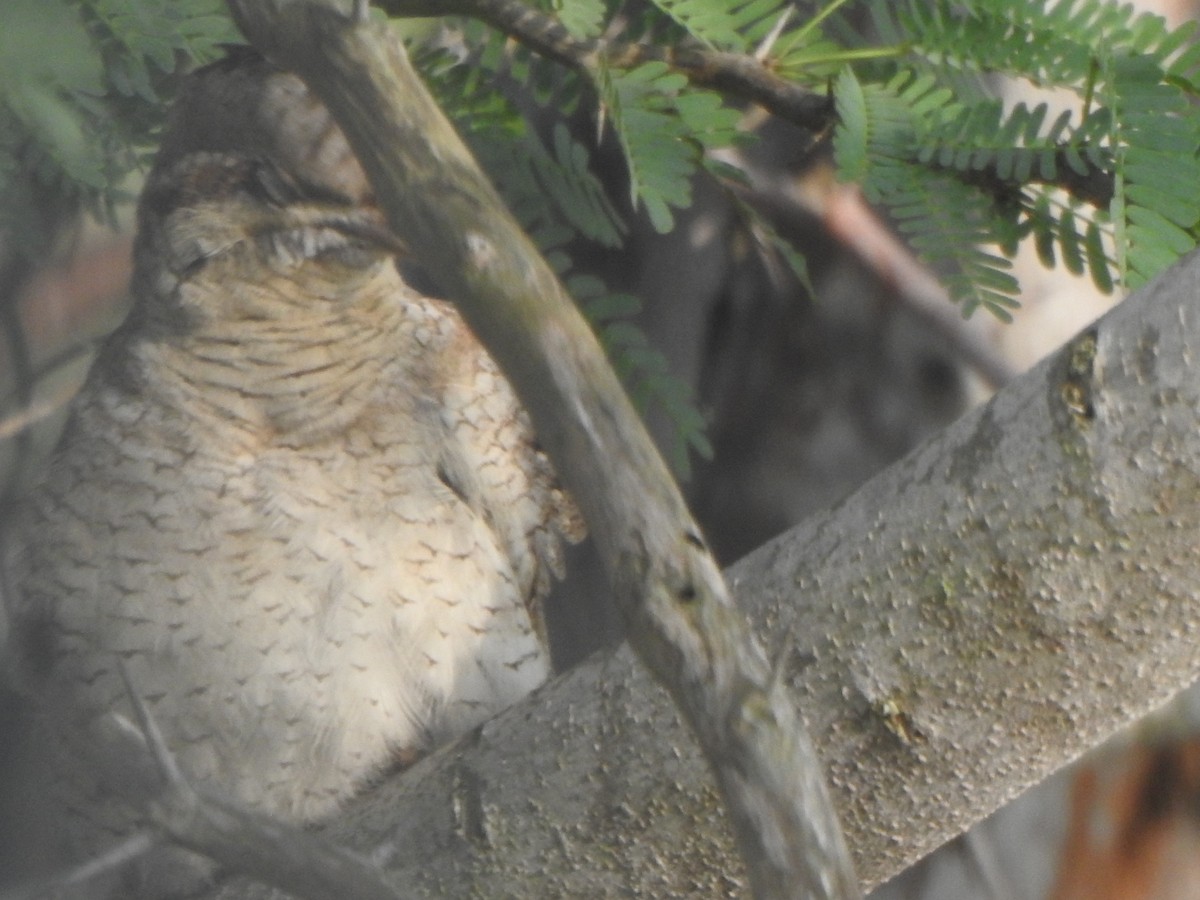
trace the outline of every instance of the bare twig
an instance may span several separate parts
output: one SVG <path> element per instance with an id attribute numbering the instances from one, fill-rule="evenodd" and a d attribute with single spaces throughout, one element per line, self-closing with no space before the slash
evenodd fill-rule
<path id="1" fill-rule="evenodd" d="M 59 386 L 50 396 L 29 401 L 28 403 L 13 413 L 0 417 L 0 441 L 11 439 L 25 431 L 32 426 L 62 410 L 70 401 L 78 389 L 78 384 L 68 383 Z"/>
<path id="2" fill-rule="evenodd" d="M 136 690 L 123 659 L 118 658 L 116 662 L 118 671 L 134 711 L 141 737 L 152 754 L 156 768 L 168 786 L 182 790 L 187 790 L 187 783 L 157 724 L 140 693 Z"/>
<path id="3" fill-rule="evenodd" d="M 899 300 L 920 319 L 948 341 L 950 347 L 994 389 L 1000 389 L 1020 373 L 977 329 L 972 329 L 960 312 L 960 308 L 939 280 L 888 227 L 867 204 L 856 187 L 838 184 L 833 186 L 825 199 L 823 218 L 832 235 L 855 253 L 873 272 L 894 289 Z"/>
<path id="4" fill-rule="evenodd" d="M 15 300 L 18 289 L 30 276 L 32 269 L 27 260 L 12 253 L 12 259 L 0 260 L 0 331 L 11 362 L 11 375 L 18 401 L 25 407 L 32 402 L 35 386 L 32 359 Z M 22 430 L 15 433 L 16 462 L 12 467 L 14 471 L 23 466 L 32 448 L 32 436 L 28 431 Z M 17 483 L 16 477 L 9 477 L 0 488 L 0 506 L 4 506 L 9 501 Z"/>
<path id="5" fill-rule="evenodd" d="M 999 862 L 990 836 L 977 830 L 972 830 L 961 835 L 963 853 L 978 872 L 979 881 L 986 892 L 986 900 L 1015 900 L 1018 894 Z"/>
<path id="6" fill-rule="evenodd" d="M 377 865 L 300 828 L 258 815 L 206 792 L 171 789 L 152 806 L 152 819 L 177 845 L 209 857 L 224 868 L 276 886 L 302 900 L 397 900 L 401 896 L 385 881 Z"/>
<path id="7" fill-rule="evenodd" d="M 143 831 L 132 835 L 102 854 L 65 872 L 8 890 L 0 893 L 0 900 L 36 900 L 40 898 L 59 896 L 64 889 L 85 886 L 104 875 L 115 871 L 153 850 L 157 846 L 161 846 L 161 840 L 157 835 Z"/>
<path id="8" fill-rule="evenodd" d="M 461 15 L 482 20 L 541 55 L 583 73 L 596 73 L 602 60 L 606 67 L 623 69 L 649 62 L 664 62 L 697 86 L 711 88 L 760 104 L 775 114 L 813 132 L 822 132 L 833 124 L 833 100 L 776 75 L 766 63 L 750 55 L 718 51 L 694 45 L 671 47 L 640 44 L 609 39 L 577 39 L 553 16 L 516 0 L 384 0 L 379 5 L 390 14 L 398 17 Z"/>
<path id="9" fill-rule="evenodd" d="M 108 734 L 113 746 L 105 748 L 140 774 L 130 804 L 145 803 L 149 829 L 139 832 L 102 854 L 73 869 L 2 894 L 0 900 L 28 900 L 44 896 L 58 896 L 64 888 L 82 886 L 168 844 L 204 855 L 226 870 L 278 887 L 301 900 L 396 900 L 400 896 L 386 882 L 377 865 L 306 830 L 248 811 L 210 792 L 197 790 L 182 772 L 146 704 L 132 682 L 122 661 L 117 664 L 136 718 L 136 728 L 122 719 Z M 141 788 L 155 782 L 161 788 L 148 802 L 142 801 Z"/>
<path id="10" fill-rule="evenodd" d="M 737 151 L 725 151 L 716 156 L 749 175 L 749 186 L 729 185 L 749 204 L 776 221 L 795 221 L 801 213 L 817 217 L 831 236 L 856 255 L 871 272 L 894 289 L 899 301 L 946 340 L 959 358 L 974 369 L 994 390 L 1003 386 L 1019 374 L 1012 364 L 960 315 L 959 308 L 937 278 L 869 207 L 856 187 L 817 175 L 801 183 L 795 178 L 762 171 Z"/>
<path id="11" fill-rule="evenodd" d="M 365 26 L 328 3 L 311 0 L 230 0 L 230 7 L 243 32 L 267 55 L 301 75 L 331 108 L 365 168 L 393 227 L 418 253 L 507 374 L 532 417 L 541 440 L 582 508 L 605 563 L 630 639 L 642 659 L 671 692 L 699 738 L 722 791 L 759 897 L 852 898 L 860 895 L 812 745 L 786 692 L 772 683 L 768 661 L 734 605 L 678 491 L 588 327 L 528 238 L 522 233 L 409 64 L 394 33 L 375 22 Z"/>
<path id="12" fill-rule="evenodd" d="M 392 15 L 402 17 L 461 15 L 483 21 L 544 57 L 591 76 L 598 71 L 601 59 L 607 68 L 628 69 L 649 61 L 664 62 L 696 86 L 714 89 L 730 96 L 756 103 L 774 115 L 819 135 L 828 132 L 835 122 L 833 99 L 805 88 L 776 74 L 762 50 L 771 46 L 771 35 L 754 55 L 718 51 L 693 44 L 669 47 L 600 38 L 583 40 L 572 36 L 557 18 L 520 0 L 380 0 L 379 6 Z M 1096 208 L 1106 209 L 1114 196 L 1113 174 L 1086 162 L 1080 167 L 1079 155 L 1064 148 L 1057 153 L 1054 179 L 1031 176 L 1029 182 L 1056 186 Z M 993 164 L 968 173 L 949 169 L 951 175 L 979 186 L 1000 199 L 1015 199 L 1026 181 L 1001 176 Z"/>
<path id="13" fill-rule="evenodd" d="M 176 845 L 206 856 L 224 868 L 279 887 L 302 900 L 342 900 L 348 896 L 360 900 L 397 900 L 398 895 L 384 880 L 378 866 L 303 829 L 251 812 L 211 793 L 192 786 L 179 767 L 151 713 L 129 677 L 123 664 L 118 664 L 140 731 L 135 737 L 139 745 L 137 752 L 149 751 L 151 758 L 144 763 L 157 769 L 165 788 L 148 804 L 149 821 Z"/>

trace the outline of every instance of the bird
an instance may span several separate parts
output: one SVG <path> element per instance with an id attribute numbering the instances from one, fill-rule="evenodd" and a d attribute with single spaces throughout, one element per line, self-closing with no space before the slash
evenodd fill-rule
<path id="1" fill-rule="evenodd" d="M 552 669 L 541 607 L 554 577 L 563 574 L 563 542 L 582 539 L 584 527 L 509 383 L 453 306 L 436 295 L 387 222 L 342 130 L 306 84 L 249 48 L 228 48 L 225 57 L 188 75 L 170 115 L 138 206 L 132 312 L 101 349 L 40 483 L 20 502 L 4 527 L 12 680 L 37 701 L 37 738 L 45 742 L 57 812 L 74 856 L 89 854 L 138 825 L 138 805 L 111 788 L 97 751 L 116 720 L 132 721 L 130 690 L 135 691 L 186 779 L 263 814 L 302 825 L 330 818 L 383 773 L 407 765 L 527 695 L 545 681 Z M 171 891 L 143 872 L 136 876 L 145 896 L 167 896 Z M 130 874 L 120 896 L 138 896 Z"/>

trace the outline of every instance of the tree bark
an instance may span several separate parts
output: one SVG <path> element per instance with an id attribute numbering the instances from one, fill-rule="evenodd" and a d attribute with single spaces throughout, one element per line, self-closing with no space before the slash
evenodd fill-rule
<path id="1" fill-rule="evenodd" d="M 1190 364 L 1200 353 L 1200 255 L 1193 255 L 1128 300 L 1058 353 L 838 505 L 765 546 L 729 570 L 731 583 L 767 646 L 789 646 L 785 674 L 827 765 L 853 855 L 865 885 L 878 884 L 1191 682 L 1200 670 L 1200 589 L 1194 560 L 1200 525 L 1200 384 Z M 599 655 L 460 742 L 381 786 L 327 832 L 378 859 L 408 896 L 721 896 L 745 892 L 746 885 L 710 775 L 668 698 L 624 649 Z M 226 887 L 221 898 L 279 896 L 243 885 Z"/>

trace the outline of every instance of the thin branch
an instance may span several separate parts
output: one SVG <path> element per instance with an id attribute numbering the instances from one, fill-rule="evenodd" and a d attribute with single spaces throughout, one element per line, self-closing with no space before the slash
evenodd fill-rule
<path id="1" fill-rule="evenodd" d="M 11 414 L 0 416 L 0 441 L 8 440 L 24 433 L 31 427 L 61 411 L 71 400 L 79 389 L 76 383 L 66 383 L 58 386 L 48 397 L 40 398 L 30 401 Z"/>
<path id="2" fill-rule="evenodd" d="M 694 45 L 668 47 L 605 39 L 581 39 L 573 37 L 556 17 L 514 0 L 380 0 L 379 6 L 392 16 L 407 17 L 462 15 L 483 21 L 542 56 L 585 74 L 595 74 L 602 63 L 609 68 L 629 69 L 647 62 L 664 62 L 695 86 L 709 88 L 762 105 L 773 113 L 817 134 L 832 126 L 834 112 L 831 98 L 811 91 L 772 72 L 769 65 L 749 55 L 712 50 Z"/>
<path id="3" fill-rule="evenodd" d="M 979 187 L 1001 204 L 1014 204 L 1019 202 L 1022 188 L 1030 184 L 1039 184 L 1062 189 L 1073 197 L 1098 209 L 1108 209 L 1115 192 L 1114 173 L 1095 167 L 1086 161 L 1078 159 L 1078 153 L 1060 149 L 1055 154 L 1055 177 L 1049 180 L 1033 174 L 1025 181 L 1011 177 L 1001 177 L 995 164 L 988 165 L 978 170 L 966 171 L 956 168 L 942 167 L 930 162 L 930 167 L 950 175 L 966 183 Z M 1082 172 L 1076 171 L 1071 162 L 1072 157 L 1085 168 Z"/>
<path id="4" fill-rule="evenodd" d="M 387 883 L 379 869 L 368 860 L 300 828 L 261 816 L 205 792 L 172 788 L 152 807 L 152 819 L 177 845 L 204 855 L 228 869 L 280 888 L 301 900 L 399 900 L 400 894 Z"/>
<path id="5" fill-rule="evenodd" d="M 32 404 L 35 388 L 32 359 L 15 300 L 19 289 L 33 272 L 28 261 L 16 254 L 11 254 L 11 259 L 0 260 L 0 330 L 11 360 L 11 375 L 17 399 L 24 408 Z M 10 477 L 0 486 L 0 507 L 6 506 L 11 499 L 18 483 L 17 474 L 27 460 L 32 448 L 32 434 L 24 429 L 15 433 L 15 460 Z M 4 243 L 0 241 L 0 251 L 4 250 Z"/>
<path id="6" fill-rule="evenodd" d="M 125 839 L 100 855 L 65 872 L 0 892 L 0 900 L 41 900 L 45 898 L 61 896 L 65 889 L 85 886 L 102 876 L 112 873 L 148 853 L 163 843 L 157 835 L 146 832 L 138 832 Z"/>
<path id="7" fill-rule="evenodd" d="M 899 301 L 946 340 L 953 351 L 995 390 L 1015 378 L 1018 372 L 960 313 L 959 308 L 937 278 L 887 226 L 866 203 L 857 187 L 837 183 L 831 174 L 827 178 L 818 173 L 802 182 L 793 177 L 782 177 L 757 167 L 737 151 L 724 151 L 713 155 L 747 174 L 750 186 L 729 185 L 730 189 L 763 214 L 778 222 L 795 222 L 800 215 L 816 216 L 831 236 L 856 255 L 869 270 L 893 289 Z"/>
<path id="8" fill-rule="evenodd" d="M 610 69 L 628 69 L 650 61 L 663 62 L 695 86 L 712 89 L 732 97 L 756 103 L 774 115 L 818 135 L 828 133 L 837 119 L 832 98 L 812 91 L 774 73 L 769 60 L 753 55 L 719 51 L 692 44 L 670 47 L 599 38 L 585 39 L 575 38 L 555 16 L 531 7 L 521 0 L 380 0 L 379 7 L 395 17 L 425 17 L 459 15 L 482 21 L 542 56 L 594 78 L 601 64 Z M 1056 154 L 1056 178 L 1031 177 L 1026 183 L 1001 177 L 994 165 L 970 172 L 949 170 L 956 178 L 980 186 L 1000 198 L 1012 198 L 1028 183 L 1057 187 L 1098 209 L 1107 209 L 1115 192 L 1113 174 L 1084 161 L 1085 170 L 1078 173 L 1068 159 L 1079 165 L 1079 156 L 1064 149 Z"/>
<path id="9" fill-rule="evenodd" d="M 947 341 L 949 347 L 993 389 L 1000 389 L 1020 373 L 977 328 L 963 318 L 959 306 L 938 279 L 887 226 L 867 204 L 857 188 L 839 184 L 833 187 L 824 202 L 823 219 L 831 234 L 851 250 L 879 277 L 895 290 L 895 295 L 904 306 Z"/>
<path id="10" fill-rule="evenodd" d="M 997 857 L 991 835 L 973 829 L 961 835 L 962 851 L 978 873 L 979 881 L 988 894 L 984 900 L 1014 900 L 1018 895 L 1009 878 L 1004 871 Z"/>
<path id="11" fill-rule="evenodd" d="M 349 896 L 359 900 L 398 900 L 399 895 L 386 883 L 378 867 L 354 853 L 334 845 L 304 829 L 250 811 L 213 794 L 193 787 L 180 769 L 148 707 L 132 683 L 123 664 L 117 664 L 133 707 L 140 732 L 131 736 L 139 743 L 136 752 L 151 754 L 144 764 L 155 767 L 165 787 L 149 804 L 149 820 L 176 845 L 208 857 L 226 869 L 278 887 L 303 900 L 340 900 Z"/>
<path id="12" fill-rule="evenodd" d="M 724 795 L 758 897 L 766 898 L 852 898 L 860 895 L 815 752 L 787 691 L 772 685 L 768 661 L 731 598 L 679 492 L 590 330 L 535 247 L 523 234 L 409 64 L 395 33 L 380 23 L 361 24 L 329 4 L 308 0 L 229 0 L 233 16 L 249 39 L 276 62 L 299 73 L 328 105 L 352 144 L 393 227 L 415 250 L 502 367 L 532 417 L 540 439 L 582 509 L 604 561 L 630 640 L 644 662 L 668 688 L 698 737 Z"/>
<path id="13" fill-rule="evenodd" d="M 191 784 L 178 765 L 144 699 L 133 684 L 122 661 L 117 663 L 136 721 L 113 715 L 115 727 L 107 732 L 105 751 L 129 764 L 138 777 L 127 782 L 129 804 L 144 807 L 148 828 L 135 834 L 100 855 L 72 869 L 0 894 L 0 900 L 31 900 L 42 897 L 59 897 L 66 888 L 85 886 L 97 878 L 113 872 L 147 854 L 171 845 L 201 854 L 232 874 L 239 874 L 281 889 L 299 900 L 398 900 L 399 895 L 386 881 L 378 865 L 307 830 L 252 812 Z M 155 791 L 147 801 L 145 790 Z"/>
<path id="14" fill-rule="evenodd" d="M 136 690 L 123 659 L 118 658 L 116 662 L 118 671 L 134 711 L 140 734 L 153 757 L 155 766 L 167 785 L 173 788 L 186 789 L 187 783 L 157 724 L 140 693 Z"/>

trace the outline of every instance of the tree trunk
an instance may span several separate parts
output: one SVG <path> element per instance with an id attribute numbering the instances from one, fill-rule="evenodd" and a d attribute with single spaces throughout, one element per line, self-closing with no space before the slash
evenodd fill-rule
<path id="1" fill-rule="evenodd" d="M 1200 254 L 1192 256 L 1128 300 L 1058 353 L 838 505 L 755 552 L 727 574 L 767 647 L 787 648 L 784 677 L 801 705 L 830 775 L 853 855 L 865 886 L 879 883 L 1192 681 L 1200 669 L 1200 593 L 1193 561 L 1200 517 L 1200 384 L 1188 364 L 1200 351 Z M 378 788 L 328 833 L 380 860 L 408 896 L 718 896 L 745 891 L 745 880 L 707 769 L 667 696 L 624 648 L 595 657 L 472 735 Z M 264 889 L 228 886 L 221 898 L 273 896 Z"/>

